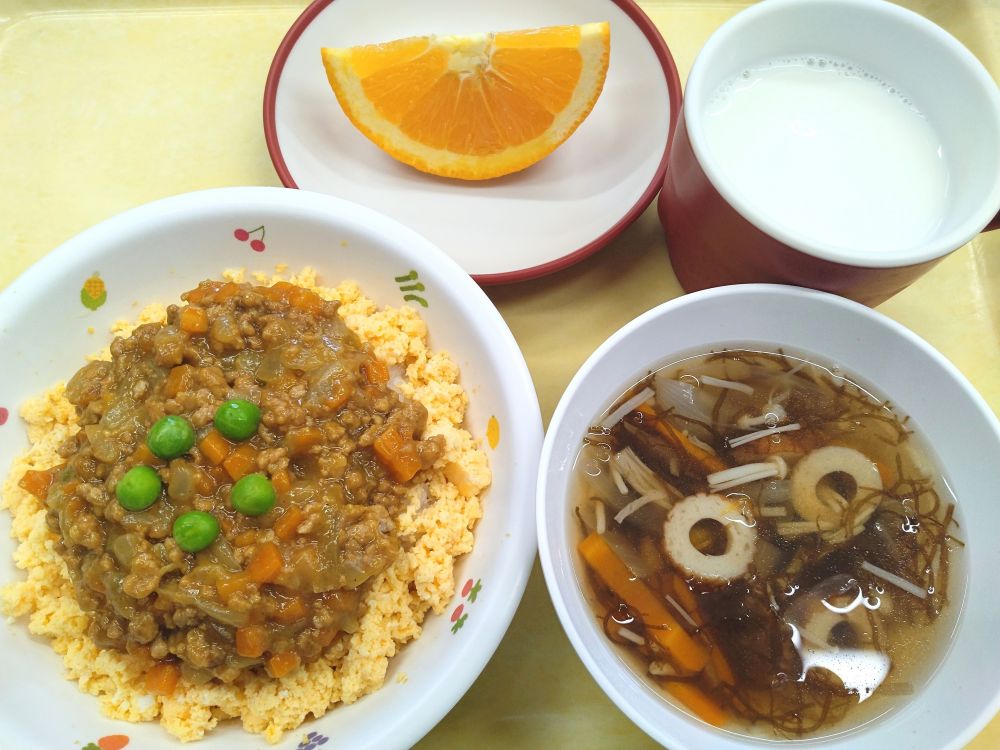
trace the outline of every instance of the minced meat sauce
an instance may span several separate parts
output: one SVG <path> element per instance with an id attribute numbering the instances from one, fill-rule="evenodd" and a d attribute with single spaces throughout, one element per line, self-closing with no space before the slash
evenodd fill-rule
<path id="1" fill-rule="evenodd" d="M 181 296 L 187 304 L 168 308 L 166 324 L 144 324 L 111 344 L 111 361 L 92 361 L 69 381 L 65 395 L 77 408 L 81 429 L 60 451 L 67 461 L 43 478 L 26 476 L 21 483 L 46 498 L 49 526 L 60 535 L 59 550 L 67 564 L 80 606 L 90 614 L 90 635 L 99 646 L 146 654 L 161 663 L 161 692 L 168 692 L 179 676 L 193 682 L 236 679 L 245 669 L 261 669 L 276 677 L 317 658 L 337 638 L 357 630 L 369 581 L 392 563 L 401 549 L 395 526 L 413 476 L 441 456 L 443 438 L 422 439 L 427 410 L 388 388 L 389 371 L 343 323 L 336 302 L 323 301 L 313 292 L 283 282 L 267 287 L 210 281 Z M 169 414 L 185 418 L 194 431 L 194 443 L 183 455 L 165 461 L 146 444 L 152 425 Z M 129 470 L 142 463 L 155 469 L 163 489 L 147 509 L 129 511 L 116 496 L 116 485 Z M 213 423 L 220 406 L 232 398 L 258 406 L 260 422 L 252 435 L 240 442 L 225 438 Z M 260 474 L 273 489 L 274 506 L 258 516 L 238 511 L 230 495 L 235 482 L 248 474 Z M 209 514 L 218 522 L 215 540 L 199 552 L 186 552 L 173 523 L 191 510 Z"/>

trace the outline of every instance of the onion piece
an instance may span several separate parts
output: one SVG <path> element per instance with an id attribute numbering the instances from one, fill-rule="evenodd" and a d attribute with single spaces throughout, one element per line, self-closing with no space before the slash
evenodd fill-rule
<path id="1" fill-rule="evenodd" d="M 919 587 L 915 584 L 895 574 L 881 568 L 865 560 L 861 565 L 863 569 L 907 592 L 921 599 L 926 599 L 928 595 L 927 591 Z"/>
<path id="2" fill-rule="evenodd" d="M 710 376 L 700 376 L 700 382 L 704 385 L 706 385 L 738 391 L 750 396 L 754 395 L 754 389 L 750 386 L 742 383 L 720 379 Z"/>
<path id="3" fill-rule="evenodd" d="M 106 550 L 110 552 L 121 566 L 125 568 L 130 568 L 132 561 L 139 552 L 145 547 L 144 540 L 139 534 L 133 533 L 124 533 L 112 539 L 106 546 Z"/>
<path id="4" fill-rule="evenodd" d="M 653 382 L 655 390 L 656 404 L 664 411 L 669 411 L 676 416 L 707 424 L 712 421 L 711 416 L 714 399 L 689 382 L 681 381 L 666 377 L 665 373 L 661 371 L 654 375 Z"/>
<path id="5" fill-rule="evenodd" d="M 249 613 L 239 612 L 217 603 L 209 598 L 196 593 L 186 591 L 175 586 L 162 586 L 155 590 L 158 595 L 177 605 L 195 607 L 214 620 L 233 627 L 243 627 L 249 620 Z"/>
<path id="6" fill-rule="evenodd" d="M 609 428 L 615 425 L 639 406 L 643 404 L 654 396 L 654 392 L 651 388 L 646 387 L 637 394 L 627 400 L 615 409 L 606 417 L 601 421 L 599 426 L 603 428 Z"/>
<path id="7" fill-rule="evenodd" d="M 656 571 L 645 561 L 632 544 L 622 533 L 614 530 L 608 530 L 601 537 L 636 578 L 645 579 Z"/>
<path id="8" fill-rule="evenodd" d="M 731 448 L 735 448 L 747 443 L 772 435 L 801 429 L 801 423 L 793 423 L 751 433 L 735 438 L 729 440 L 727 445 Z"/>
<path id="9" fill-rule="evenodd" d="M 585 536 L 596 532 L 596 520 L 594 514 L 594 502 L 584 502 L 575 509 L 576 516 L 584 527 Z"/>
<path id="10" fill-rule="evenodd" d="M 620 508 L 628 499 L 622 496 L 614 480 L 610 462 L 601 461 L 596 450 L 593 445 L 584 445 L 576 464 L 583 469 L 583 476 L 590 494 L 606 500 L 613 508 Z"/>

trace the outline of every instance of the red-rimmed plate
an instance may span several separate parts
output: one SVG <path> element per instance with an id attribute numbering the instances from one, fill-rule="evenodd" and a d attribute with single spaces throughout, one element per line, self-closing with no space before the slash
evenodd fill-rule
<path id="1" fill-rule="evenodd" d="M 661 186 L 666 167 L 669 141 L 680 107 L 680 83 L 674 62 L 657 28 L 632 0 L 509 0 L 487 3 L 464 0 L 315 0 L 295 22 L 280 45 L 269 72 L 264 97 L 264 129 L 271 158 L 283 185 L 335 195 L 372 207 L 412 227 L 446 251 L 481 284 L 507 283 L 536 277 L 567 267 L 600 249 L 625 229 L 649 204 Z M 357 131 L 344 114 L 328 84 L 320 56 L 321 47 L 345 47 L 422 34 L 456 34 L 602 21 L 611 23 L 611 55 L 605 87 L 591 114 L 565 143 L 543 161 L 519 173 L 483 182 L 466 182 L 429 176 L 394 160 Z"/>

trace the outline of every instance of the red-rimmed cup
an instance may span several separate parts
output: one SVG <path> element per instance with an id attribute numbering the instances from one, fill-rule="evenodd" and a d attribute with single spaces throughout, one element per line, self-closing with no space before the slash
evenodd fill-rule
<path id="1" fill-rule="evenodd" d="M 673 267 L 681 286 L 688 291 L 735 283 L 776 282 L 826 290 L 873 306 L 891 297 L 984 229 L 997 228 L 1000 205 L 1000 91 L 979 60 L 951 35 L 918 14 L 880 0 L 767 0 L 736 15 L 716 31 L 698 55 L 687 81 L 683 105 L 658 206 Z M 765 81 L 754 97 L 776 85 L 771 67 L 803 62 L 852 68 L 843 75 L 869 77 L 920 114 L 939 142 L 942 173 L 930 173 L 921 159 L 903 160 L 901 169 L 884 169 L 886 153 L 909 145 L 909 132 L 886 130 L 877 141 L 865 145 L 876 158 L 859 158 L 855 140 L 829 144 L 822 154 L 841 185 L 874 198 L 849 210 L 823 192 L 830 184 L 817 169 L 793 181 L 775 181 L 775 175 L 794 174 L 793 166 L 813 163 L 800 157 L 798 137 L 761 139 L 758 119 L 771 105 L 767 96 L 727 111 L 727 93 L 742 75 Z M 802 196 L 829 201 L 838 212 L 812 224 L 802 218 L 815 207 Z M 810 127 L 822 137 L 826 121 L 810 123 L 818 110 L 804 104 L 804 115 L 794 127 Z M 905 231 L 893 231 L 889 213 L 871 210 L 884 197 L 892 197 L 892 221 L 906 220 Z M 720 132 L 717 115 L 746 117 L 746 132 L 731 119 Z M 788 99 L 776 99 L 775 109 L 788 114 Z M 873 133 L 886 121 L 873 118 Z"/>

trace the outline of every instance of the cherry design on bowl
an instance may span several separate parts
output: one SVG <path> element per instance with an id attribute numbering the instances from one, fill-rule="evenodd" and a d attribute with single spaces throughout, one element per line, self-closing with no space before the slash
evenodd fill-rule
<path id="1" fill-rule="evenodd" d="M 8 421 L 9 417 L 9 410 L 4 407 L 0 407 L 0 426 L 2 426 Z"/>
<path id="2" fill-rule="evenodd" d="M 265 230 L 263 224 L 255 229 L 249 230 L 242 228 L 238 228 L 234 230 L 233 235 L 238 241 L 245 242 L 249 240 L 250 248 L 256 252 L 262 252 L 267 248 L 264 242 Z M 253 236 L 259 233 L 259 237 Z"/>

